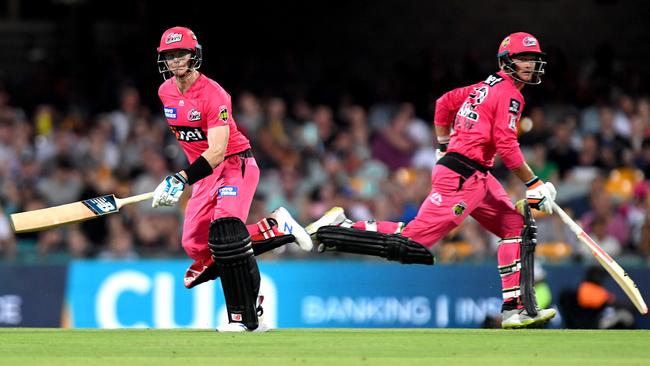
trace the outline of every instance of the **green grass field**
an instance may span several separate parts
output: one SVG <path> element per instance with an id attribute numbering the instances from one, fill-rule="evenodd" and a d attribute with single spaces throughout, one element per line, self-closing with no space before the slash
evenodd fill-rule
<path id="1" fill-rule="evenodd" d="M 521 330 L 517 331 L 466 329 L 374 329 L 283 329 L 264 334 L 221 334 L 208 330 L 83 330 L 61 329 L 0 329 L 0 365 L 118 365 L 182 365 L 186 366 L 207 365 L 334 365 L 338 366 L 357 365 L 520 365 L 650 365 L 650 331 Z"/>

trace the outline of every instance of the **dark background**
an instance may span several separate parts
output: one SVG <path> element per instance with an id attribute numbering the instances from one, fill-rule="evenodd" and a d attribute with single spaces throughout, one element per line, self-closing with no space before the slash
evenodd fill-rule
<path id="1" fill-rule="evenodd" d="M 650 13 L 650 2 L 606 0 L 478 1 L 434 1 L 268 2 L 134 1 L 40 0 L 30 1 L 0 0 L 0 47 L 4 56 L 0 60 L 0 79 L 10 91 L 14 102 L 29 111 L 39 103 L 46 102 L 61 106 L 72 105 L 93 112 L 111 109 L 116 103 L 116 85 L 133 85 L 143 92 L 143 100 L 152 107 L 159 108 L 155 90 L 162 79 L 157 73 L 155 49 L 164 30 L 175 25 L 187 26 L 194 30 L 204 48 L 204 72 L 215 79 L 234 95 L 245 88 L 264 96 L 277 95 L 287 98 L 305 97 L 314 102 L 334 104 L 346 98 L 364 105 L 383 99 L 413 100 L 421 117 L 431 118 L 431 101 L 449 88 L 477 81 L 496 69 L 495 51 L 505 35 L 517 31 L 527 31 L 537 36 L 548 55 L 547 77 L 541 87 L 525 90 L 529 105 L 557 98 L 583 106 L 605 97 L 618 87 L 633 95 L 647 94 L 650 30 L 644 18 Z M 589 72 L 601 80 L 589 80 L 597 86 L 581 92 L 580 77 Z"/>

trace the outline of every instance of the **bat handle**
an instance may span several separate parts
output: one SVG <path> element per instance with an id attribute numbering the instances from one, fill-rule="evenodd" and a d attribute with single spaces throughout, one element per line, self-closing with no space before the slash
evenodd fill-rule
<path id="1" fill-rule="evenodd" d="M 118 207 L 121 207 L 128 204 L 135 203 L 147 200 L 153 197 L 153 192 L 149 192 L 147 193 L 141 194 L 121 199 L 116 199 L 116 201 L 118 205 Z"/>

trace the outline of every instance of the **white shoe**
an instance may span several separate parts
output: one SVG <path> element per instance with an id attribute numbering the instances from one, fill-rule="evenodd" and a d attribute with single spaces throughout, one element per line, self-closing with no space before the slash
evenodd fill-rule
<path id="1" fill-rule="evenodd" d="M 534 317 L 529 316 L 525 309 L 518 309 L 503 311 L 502 314 L 502 320 L 501 327 L 505 329 L 515 329 L 532 327 L 541 325 L 552 319 L 556 314 L 556 310 L 552 308 L 548 309 L 538 309 L 538 314 Z"/>
<path id="2" fill-rule="evenodd" d="M 296 242 L 303 251 L 311 251 L 313 247 L 313 243 L 310 236 L 301 225 L 299 225 L 286 209 L 281 207 L 272 212 L 269 216 L 276 220 L 278 225 L 276 229 L 285 234 L 292 234 L 296 238 Z"/>
<path id="3" fill-rule="evenodd" d="M 239 323 L 233 322 L 235 323 L 227 323 L 217 326 L 216 331 L 221 333 L 222 332 L 243 332 L 248 331 L 248 329 L 243 323 Z"/>
<path id="4" fill-rule="evenodd" d="M 221 333 L 246 332 L 257 332 L 259 333 L 268 332 L 271 328 L 267 325 L 260 318 L 260 321 L 257 328 L 251 330 L 246 326 L 242 323 L 228 323 L 217 326 L 216 331 Z"/>
<path id="5" fill-rule="evenodd" d="M 314 235 L 318 230 L 318 229 L 324 226 L 337 226 L 341 224 L 347 220 L 344 211 L 343 207 L 334 207 L 329 210 L 320 218 L 316 221 L 310 224 L 306 228 L 306 230 L 309 235 Z"/>

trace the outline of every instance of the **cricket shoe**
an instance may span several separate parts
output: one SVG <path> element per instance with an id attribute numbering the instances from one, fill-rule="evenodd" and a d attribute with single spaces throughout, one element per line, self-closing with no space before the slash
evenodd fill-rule
<path id="1" fill-rule="evenodd" d="M 232 323 L 228 323 L 220 325 L 215 330 L 220 333 L 248 332 L 261 333 L 267 332 L 271 329 L 267 325 L 260 320 L 257 328 L 250 330 L 247 326 L 242 323 L 238 323 L 236 322 Z"/>
<path id="2" fill-rule="evenodd" d="M 279 207 L 270 214 L 270 217 L 276 220 L 277 224 L 277 230 L 287 235 L 291 234 L 295 236 L 296 242 L 303 251 L 311 251 L 313 247 L 312 239 L 305 229 L 300 225 L 297 222 L 284 207 Z"/>
<path id="3" fill-rule="evenodd" d="M 321 227 L 326 226 L 336 226 L 340 225 L 346 221 L 347 219 L 345 215 L 343 207 L 334 207 L 329 210 L 320 218 L 306 227 L 306 232 L 310 235 L 314 235 Z"/>
<path id="4" fill-rule="evenodd" d="M 318 245 L 317 251 L 322 253 L 326 250 L 325 246 L 320 243 L 316 238 L 316 233 L 321 227 L 328 226 L 338 226 L 346 222 L 349 222 L 351 227 L 351 223 L 346 217 L 343 208 L 336 206 L 327 211 L 322 217 L 307 226 L 306 229 L 307 233 L 311 236 L 313 241 Z"/>
<path id="5" fill-rule="evenodd" d="M 258 317 L 258 327 L 252 330 L 242 323 L 235 322 L 229 323 L 225 323 L 217 326 L 216 331 L 219 332 L 255 332 L 259 333 L 268 332 L 271 328 L 264 321 L 264 311 L 262 305 L 264 299 L 264 295 L 258 295 L 257 306 L 256 310 Z"/>
<path id="6" fill-rule="evenodd" d="M 537 327 L 544 324 L 556 316 L 556 310 L 552 308 L 549 309 L 539 309 L 536 317 L 532 317 L 527 313 L 525 309 L 519 309 L 507 310 L 502 312 L 502 320 L 501 327 L 504 329 L 513 329 Z"/>

